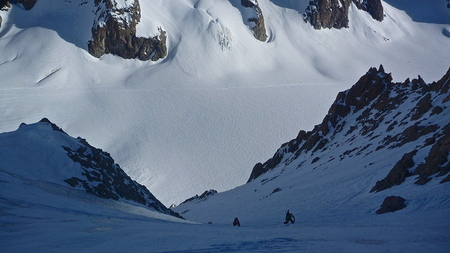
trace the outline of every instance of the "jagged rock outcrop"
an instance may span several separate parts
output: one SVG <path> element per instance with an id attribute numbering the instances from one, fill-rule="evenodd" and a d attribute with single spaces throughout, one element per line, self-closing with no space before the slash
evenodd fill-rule
<path id="1" fill-rule="evenodd" d="M 341 28 L 348 27 L 348 11 L 350 4 L 350 0 L 313 0 L 315 1 L 310 1 L 310 3 L 306 10 L 305 17 L 305 21 L 309 22 L 315 29 L 328 28 L 335 28 L 339 29 Z"/>
<path id="2" fill-rule="evenodd" d="M 389 212 L 394 212 L 402 209 L 406 207 L 405 203 L 405 199 L 399 196 L 389 196 L 388 198 L 387 196 L 381 205 L 381 208 L 376 211 L 377 214 L 381 214 Z"/>
<path id="3" fill-rule="evenodd" d="M 383 11 L 383 7 L 380 0 L 352 0 L 352 1 L 356 6 L 359 9 L 367 12 L 371 15 L 373 19 L 380 21 L 382 21 L 384 17 Z"/>
<path id="4" fill-rule="evenodd" d="M 92 28 L 92 40 L 88 42 L 88 49 L 90 54 L 96 57 L 100 57 L 104 54 L 112 54 L 117 55 L 126 59 L 137 58 L 144 61 L 150 60 L 155 61 L 163 58 L 167 56 L 166 33 L 162 28 L 158 28 L 159 34 L 151 38 L 136 37 L 136 26 L 140 21 L 141 16 L 140 11 L 139 0 L 131 0 L 126 8 L 118 8 L 115 0 L 94 0 L 97 7 L 96 13 L 97 17 Z"/>
<path id="5" fill-rule="evenodd" d="M 70 186 L 83 189 L 88 192 L 103 198 L 118 200 L 124 199 L 138 203 L 149 207 L 157 211 L 177 217 L 182 218 L 179 214 L 167 208 L 144 186 L 131 179 L 114 161 L 110 154 L 92 146 L 84 139 L 78 137 L 76 140 L 76 145 L 66 146 L 61 147 L 74 162 L 81 164 L 81 176 L 73 176 L 64 180 Z M 50 125 L 53 130 L 63 133 L 65 136 L 69 137 L 63 130 L 45 118 L 38 124 L 43 124 Z"/>
<path id="6" fill-rule="evenodd" d="M 415 183 L 421 185 L 425 184 L 431 180 L 430 175 L 437 175 L 438 178 L 450 173 L 450 162 L 447 160 L 450 153 L 450 126 L 448 124 L 441 128 L 437 125 L 420 126 L 416 124 L 407 128 L 399 135 L 384 138 L 386 143 L 396 143 L 395 146 L 401 146 L 409 142 L 413 142 L 423 136 L 428 135 L 432 135 L 423 143 L 423 147 L 432 146 L 424 161 L 415 167 L 412 159 L 418 150 L 411 152 L 408 158 L 410 166 L 406 167 L 402 160 L 392 169 L 385 179 L 378 181 L 371 191 L 381 191 L 399 184 L 403 182 L 405 177 L 412 176 L 418 176 Z M 444 108 L 449 109 L 444 103 L 448 103 L 450 95 L 448 95 L 450 84 L 450 69 L 440 81 L 428 85 L 420 78 L 412 81 L 415 87 L 423 93 L 423 97 L 418 101 L 414 109 L 410 114 L 411 120 L 418 121 L 427 114 L 431 116 L 439 114 L 443 112 Z M 443 102 L 442 106 L 439 105 L 433 106 L 433 101 L 437 101 L 436 97 L 443 97 Z M 448 182 L 450 179 L 450 174 L 440 182 Z M 415 168 L 413 172 L 407 171 L 411 168 Z M 405 167 L 400 169 L 397 165 Z"/>
<path id="7" fill-rule="evenodd" d="M 241 0 L 241 5 L 247 8 L 252 8 L 255 12 L 254 14 L 248 17 L 245 17 L 249 23 L 254 23 L 254 26 L 252 27 L 253 33 L 255 38 L 263 42 L 267 41 L 267 36 L 265 26 L 264 17 L 261 9 L 257 0 Z"/>
<path id="8" fill-rule="evenodd" d="M 348 11 L 351 3 L 353 2 L 358 9 L 368 12 L 373 18 L 379 21 L 383 21 L 383 8 L 380 0 L 311 0 L 305 11 L 304 18 L 305 22 L 309 22 L 315 29 L 328 28 L 335 28 L 337 29 L 349 27 Z"/>
<path id="9" fill-rule="evenodd" d="M 422 185 L 425 184 L 431 180 L 430 176 L 437 175 L 437 177 L 441 177 L 447 174 L 447 177 L 440 182 L 443 183 L 450 181 L 450 163 L 448 159 L 450 151 L 450 125 L 447 125 L 443 130 L 442 134 L 439 138 L 433 145 L 429 153 L 424 162 L 418 165 L 413 174 L 419 176 L 416 182 L 416 184 Z"/>
<path id="10" fill-rule="evenodd" d="M 418 152 L 414 151 L 404 155 L 395 165 L 388 175 L 384 179 L 377 182 L 375 186 L 371 190 L 371 192 L 378 192 L 389 188 L 395 185 L 399 185 L 404 182 L 406 178 L 412 175 L 408 170 L 412 168 L 415 164 L 413 160 L 413 156 Z"/>
<path id="11" fill-rule="evenodd" d="M 180 204 L 180 205 L 186 203 L 191 202 L 195 200 L 199 200 L 198 201 L 202 200 L 206 200 L 208 197 L 213 195 L 217 193 L 217 191 L 213 189 L 211 189 L 202 193 L 200 196 L 198 195 L 195 196 L 187 199 Z"/>
<path id="12" fill-rule="evenodd" d="M 277 151 L 272 158 L 263 163 L 256 164 L 252 171 L 248 182 L 252 181 L 274 168 L 287 166 L 295 161 L 301 166 L 306 166 L 305 162 L 298 162 L 299 157 L 310 160 L 308 165 L 314 169 L 315 164 L 320 162 L 324 152 L 346 146 L 347 150 L 337 157 L 334 153 L 329 160 L 321 163 L 326 163 L 336 159 L 349 159 L 384 153 L 394 150 L 402 150 L 404 156 L 396 162 L 392 163 L 392 169 L 385 178 L 378 181 L 372 188 L 371 192 L 378 192 L 403 183 L 407 177 L 416 176 L 416 184 L 426 184 L 433 175 L 442 183 L 450 181 L 450 164 L 448 160 L 450 152 L 450 117 L 448 113 L 450 104 L 450 68 L 440 81 L 427 84 L 420 78 L 406 81 L 402 83 L 393 83 L 391 74 L 385 72 L 381 65 L 379 69 L 372 68 L 353 85 L 349 90 L 339 93 L 322 122 L 311 131 L 300 131 L 296 138 L 282 145 Z"/>

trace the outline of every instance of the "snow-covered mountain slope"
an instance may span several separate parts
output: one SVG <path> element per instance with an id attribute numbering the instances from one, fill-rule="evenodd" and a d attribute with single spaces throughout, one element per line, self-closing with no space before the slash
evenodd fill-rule
<path id="1" fill-rule="evenodd" d="M 299 2 L 259 0 L 268 37 L 266 42 L 257 41 L 242 16 L 243 8 L 237 1 L 203 0 L 170 0 L 140 1 L 141 20 L 136 27 L 136 36 L 154 37 L 160 27 L 167 32 L 168 57 L 156 62 L 122 59 L 116 56 L 104 55 L 99 59 L 92 56 L 87 51 L 95 16 L 95 1 L 71 1 L 39 0 L 29 12 L 15 5 L 8 11 L 0 11 L 2 22 L 0 32 L 0 132 L 10 131 L 22 122 L 35 122 L 44 117 L 50 118 L 71 135 L 86 137 L 94 146 L 107 150 L 130 176 L 146 186 L 167 205 L 180 202 L 189 197 L 211 188 L 222 191 L 244 184 L 254 163 L 270 156 L 277 147 L 299 129 L 310 129 L 319 122 L 338 92 L 346 89 L 371 66 L 381 64 L 392 71 L 399 80 L 419 74 L 426 80 L 437 80 L 450 64 L 449 24 L 429 19 L 433 15 L 425 15 L 418 19 L 412 13 L 432 13 L 438 6 L 433 4 L 423 5 L 421 1 L 412 1 L 405 13 L 399 1 L 383 1 L 385 17 L 382 22 L 376 21 L 367 13 L 359 10 L 352 4 L 349 9 L 349 28 L 340 30 L 330 29 L 316 30 L 303 20 L 301 10 L 305 5 Z M 445 5 L 438 9 L 442 15 L 449 15 Z"/>
<path id="2" fill-rule="evenodd" d="M 242 218 L 240 227 L 231 226 L 232 219 L 225 224 L 197 224 L 154 212 L 138 206 L 97 197 L 72 188 L 33 180 L 21 180 L 17 176 L 1 173 L 0 210 L 0 251 L 5 252 L 125 252 L 133 251 L 140 252 L 326 252 L 381 252 L 385 251 L 398 252 L 445 252 L 448 248 L 448 226 L 440 224 L 429 228 L 430 221 L 438 220 L 441 216 L 437 215 L 427 219 L 417 216 L 392 215 L 381 220 L 375 216 L 363 221 L 352 222 L 335 219 L 333 223 L 324 223 L 296 224 L 287 226 L 278 224 L 273 225 L 264 215 L 255 227 Z M 296 218 L 301 222 L 301 216 Z"/>
<path id="3" fill-rule="evenodd" d="M 235 217 L 239 217 L 240 221 L 251 226 L 263 225 L 272 226 L 284 222 L 284 212 L 289 209 L 296 217 L 296 223 L 292 226 L 300 226 L 300 230 L 313 226 L 334 226 L 331 224 L 346 224 L 350 226 L 367 226 L 380 235 L 387 231 L 388 224 L 394 220 L 397 226 L 407 229 L 411 232 L 445 230 L 450 229 L 450 221 L 447 216 L 450 209 L 450 141 L 450 91 L 450 69 L 440 81 L 427 84 L 421 79 L 407 80 L 403 83 L 393 83 L 391 75 L 380 69 L 371 68 L 352 88 L 339 94 L 322 123 L 309 132 L 301 131 L 296 139 L 282 145 L 273 157 L 265 163 L 257 165 L 248 183 L 229 191 L 193 199 L 173 208 L 188 219 L 200 222 L 228 223 Z M 377 215 L 377 211 L 388 196 L 399 196 L 405 199 L 406 207 L 393 213 Z M 436 246 L 436 252 L 444 252 L 450 245 L 447 238 L 441 241 L 435 237 L 437 244 L 426 242 L 422 249 L 417 248 L 412 251 L 419 251 Z"/>
<path id="4" fill-rule="evenodd" d="M 438 180 L 433 180 L 424 186 L 426 190 L 409 188 L 401 191 L 422 198 L 413 200 L 408 198 L 408 207 L 396 213 L 377 216 L 373 212 L 381 196 L 372 197 L 355 195 L 355 189 L 361 187 L 360 174 L 349 178 L 339 172 L 327 177 L 327 171 L 320 170 L 307 174 L 300 178 L 286 172 L 263 186 L 257 180 L 231 191 L 216 194 L 212 191 L 204 195 L 209 199 L 200 202 L 207 204 L 204 209 L 193 209 L 185 214 L 202 213 L 200 220 L 211 220 L 212 224 L 201 224 L 156 212 L 130 201 L 101 198 L 85 191 L 71 187 L 62 180 L 69 177 L 88 178 L 95 174 L 86 164 L 91 160 L 88 155 L 79 157 L 76 163 L 70 148 L 78 150 L 86 148 L 83 154 L 92 152 L 93 160 L 107 159 L 107 155 L 89 147 L 84 140 L 71 138 L 46 120 L 35 124 L 21 125 L 18 130 L 0 135 L 0 241 L 0 252 L 126 252 L 130 251 L 143 252 L 387 252 L 447 252 L 449 246 L 448 199 L 448 184 L 437 185 Z M 283 225 L 284 208 L 290 208 L 297 218 L 296 224 Z M 270 188 L 281 184 L 291 187 L 263 196 Z M 241 227 L 234 227 L 230 224 L 236 215 L 241 219 Z M 297 188 L 303 188 L 302 194 L 285 194 Z M 349 200 L 339 202 L 342 192 Z M 86 174 L 80 172 L 84 165 Z M 342 172 L 343 168 L 335 168 Z"/>
<path id="5" fill-rule="evenodd" d="M 90 193 L 103 198 L 125 201 L 144 206 L 151 210 L 181 218 L 178 214 L 168 209 L 143 186 L 132 180 L 114 161 L 109 154 L 88 144 L 83 138 L 76 139 L 69 136 L 57 126 L 46 119 L 42 119 L 40 122 L 30 125 L 22 124 L 17 131 L 0 134 L 0 165 L 3 181 L 8 187 L 8 193 L 3 192 L 5 198 L 20 196 L 25 193 L 20 190 L 23 186 L 29 184 L 27 190 L 41 187 L 59 189 L 70 194 L 76 192 L 67 188 L 73 187 Z M 14 189 L 18 190 L 17 194 Z"/>

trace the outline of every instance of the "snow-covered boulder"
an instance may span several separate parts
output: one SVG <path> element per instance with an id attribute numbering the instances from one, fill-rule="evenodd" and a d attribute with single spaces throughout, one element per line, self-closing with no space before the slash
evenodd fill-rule
<path id="1" fill-rule="evenodd" d="M 389 196 L 388 198 L 387 196 L 381 205 L 381 207 L 376 212 L 377 214 L 381 214 L 389 212 L 394 212 L 402 209 L 406 207 L 405 203 L 405 199 L 399 196 Z"/>

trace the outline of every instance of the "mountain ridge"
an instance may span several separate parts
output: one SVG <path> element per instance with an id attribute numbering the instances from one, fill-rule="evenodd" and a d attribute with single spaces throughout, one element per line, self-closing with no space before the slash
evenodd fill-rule
<path id="1" fill-rule="evenodd" d="M 0 134 L 0 141 L 2 145 L 0 152 L 2 172 L 11 173 L 22 175 L 25 179 L 34 180 L 39 179 L 44 182 L 48 182 L 72 187 L 106 199 L 130 201 L 145 206 L 150 209 L 182 219 L 180 215 L 167 208 L 144 186 L 131 179 L 114 161 L 109 153 L 91 146 L 86 140 L 79 137 L 76 139 L 71 137 L 60 128 L 45 117 L 40 122 L 28 125 L 23 122 L 17 131 Z"/>
<path id="2" fill-rule="evenodd" d="M 447 158 L 450 148 L 447 143 L 449 122 L 440 127 L 434 124 L 421 126 L 419 119 L 423 119 L 425 114 L 432 116 L 444 112 L 447 108 L 445 103 L 450 101 L 450 96 L 448 92 L 450 85 L 450 70 L 438 81 L 427 85 L 420 76 L 412 81 L 408 79 L 402 83 L 393 83 L 391 74 L 386 74 L 382 65 L 378 70 L 372 68 L 353 86 L 348 91 L 339 93 L 322 123 L 309 132 L 300 131 L 297 138 L 283 144 L 273 157 L 263 164 L 259 163 L 255 165 L 248 181 L 248 183 L 270 170 L 280 165 L 283 160 L 288 164 L 304 153 L 311 151 L 311 156 L 314 156 L 314 152 L 327 148 L 327 144 L 331 144 L 334 137 L 327 134 L 336 134 L 343 130 L 347 122 L 345 118 L 351 114 L 356 114 L 359 110 L 364 110 L 355 123 L 355 126 L 351 126 L 345 136 L 349 135 L 359 129 L 359 134 L 375 139 L 379 136 L 373 136 L 373 131 L 380 126 L 384 119 L 383 115 L 387 115 L 402 104 L 415 92 L 423 96 L 404 118 L 400 120 L 393 120 L 384 124 L 390 124 L 386 132 L 390 132 L 397 127 L 410 124 L 404 131 L 392 136 L 388 135 L 382 139 L 376 150 L 387 147 L 392 148 L 400 147 L 407 143 L 415 141 L 423 136 L 436 133 L 426 141 L 425 146 L 435 144 L 427 157 L 425 158 L 426 162 L 420 167 L 415 170 L 415 174 L 421 177 L 416 183 L 425 183 L 430 180 L 428 176 L 440 172 L 440 176 L 446 175 L 449 171 L 449 166 Z M 369 145 L 346 151 L 341 156 L 356 152 L 362 152 L 372 145 L 369 141 Z M 373 191 L 377 191 L 390 186 L 374 187 Z M 293 153 L 293 157 L 287 160 L 284 156 Z M 320 157 L 315 157 L 311 163 L 317 162 Z M 392 179 L 381 181 L 376 185 L 381 184 Z M 450 176 L 446 177 L 442 182 L 447 182 Z M 419 122 L 413 125 L 408 120 Z M 412 90 L 408 95 L 408 85 Z M 374 114 L 376 115 L 374 119 L 369 116 Z M 435 101 L 443 101 L 441 105 Z M 432 92 L 437 94 L 432 98 Z M 431 164 L 431 160 L 437 162 Z M 444 166 L 441 171 L 440 166 Z"/>

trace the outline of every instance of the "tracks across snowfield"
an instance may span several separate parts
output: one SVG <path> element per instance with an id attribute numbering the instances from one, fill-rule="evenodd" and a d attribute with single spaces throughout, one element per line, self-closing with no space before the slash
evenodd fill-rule
<path id="1" fill-rule="evenodd" d="M 16 215 L 10 214 L 1 218 L 2 230 L 0 234 L 2 238 L 1 250 L 5 252 L 14 251 L 24 252 L 45 250 L 47 252 L 77 252 L 81 251 L 92 252 L 120 251 L 183 252 L 362 252 L 380 252 L 384 251 L 399 252 L 422 252 L 426 251 L 445 252 L 448 248 L 449 237 L 446 232 L 449 227 L 427 227 L 423 222 L 413 225 L 402 220 L 392 223 L 387 222 L 381 226 L 368 223 L 364 225 L 351 223 L 314 226 L 305 226 L 301 224 L 264 226 L 250 226 L 234 227 L 230 224 L 193 224 L 177 223 L 124 213 L 119 214 L 106 207 L 82 214 L 72 213 L 65 210 L 30 207 L 6 206 L 3 200 L 0 205 L 19 211 Z"/>

